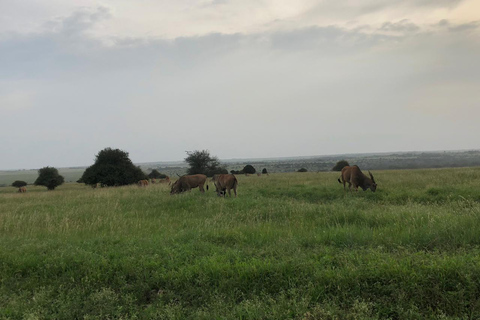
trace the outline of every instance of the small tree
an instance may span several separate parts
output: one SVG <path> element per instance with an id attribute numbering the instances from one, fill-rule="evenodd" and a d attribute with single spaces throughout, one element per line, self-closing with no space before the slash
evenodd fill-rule
<path id="1" fill-rule="evenodd" d="M 166 175 L 159 172 L 158 170 L 154 169 L 148 174 L 148 177 L 151 179 L 165 179 L 167 177 Z"/>
<path id="2" fill-rule="evenodd" d="M 23 186 L 25 186 L 28 184 L 24 181 L 21 181 L 17 180 L 13 182 L 12 185 L 14 187 L 19 188 Z"/>
<path id="3" fill-rule="evenodd" d="M 302 168 L 297 171 L 298 172 L 307 172 L 307 169 L 306 168 Z"/>
<path id="4" fill-rule="evenodd" d="M 147 179 L 147 177 L 143 171 L 137 166 L 135 166 L 129 158 L 128 153 L 119 149 L 105 148 L 98 153 L 94 164 L 86 169 L 80 180 L 84 183 L 92 186 L 98 183 L 107 186 L 119 186 L 133 184 L 141 180 Z"/>
<path id="5" fill-rule="evenodd" d="M 213 176 L 214 174 L 225 173 L 229 173 L 226 169 L 220 166 L 220 163 L 217 157 L 211 156 L 208 150 L 204 150 L 200 151 L 197 150 L 192 152 L 187 151 L 187 156 L 185 160 L 190 167 L 187 170 L 187 174 L 191 175 L 194 174 L 204 174 L 208 176 Z"/>
<path id="6" fill-rule="evenodd" d="M 249 174 L 255 174 L 256 170 L 252 165 L 246 165 L 242 170 L 244 173 Z"/>
<path id="7" fill-rule="evenodd" d="M 57 169 L 53 167 L 48 167 L 48 166 L 38 170 L 38 174 L 39 174 L 38 178 L 35 180 L 34 185 L 39 185 L 46 186 L 48 190 L 53 190 L 58 186 L 64 183 L 64 177 L 59 174 Z"/>
<path id="8" fill-rule="evenodd" d="M 268 174 L 267 170 L 265 167 L 262 171 L 262 174 Z"/>
<path id="9" fill-rule="evenodd" d="M 349 163 L 345 160 L 341 160 L 336 163 L 336 164 L 332 169 L 332 171 L 341 171 L 345 166 L 349 166 Z"/>

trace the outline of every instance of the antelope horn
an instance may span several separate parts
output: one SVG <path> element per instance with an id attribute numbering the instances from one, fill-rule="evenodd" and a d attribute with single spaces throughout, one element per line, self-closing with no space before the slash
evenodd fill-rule
<path id="1" fill-rule="evenodd" d="M 375 182 L 374 178 L 370 171 L 368 171 L 371 179 L 374 184 Z"/>

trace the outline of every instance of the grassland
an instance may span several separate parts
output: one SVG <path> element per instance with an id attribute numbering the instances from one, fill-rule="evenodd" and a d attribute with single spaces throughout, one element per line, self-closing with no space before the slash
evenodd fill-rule
<path id="1" fill-rule="evenodd" d="M 379 187 L 376 193 L 345 194 L 334 173 L 290 173 L 265 176 L 239 176 L 239 198 L 221 199 L 211 190 L 202 195 L 197 191 L 170 197 L 167 186 L 155 185 L 144 188 L 132 187 L 93 189 L 77 184 L 65 184 L 53 191 L 29 186 L 27 194 L 19 194 L 11 187 L 0 188 L 0 319 L 476 319 L 480 318 L 480 168 L 380 171 L 374 172 Z"/>
<path id="2" fill-rule="evenodd" d="M 0 171 L 0 187 L 9 186 L 15 181 L 18 180 L 27 182 L 29 184 L 33 184 L 38 176 L 38 170 L 30 169 L 32 170 L 20 170 Z M 66 182 L 74 182 L 78 180 L 82 175 L 85 169 L 86 168 L 58 168 L 59 174 L 63 176 Z"/>

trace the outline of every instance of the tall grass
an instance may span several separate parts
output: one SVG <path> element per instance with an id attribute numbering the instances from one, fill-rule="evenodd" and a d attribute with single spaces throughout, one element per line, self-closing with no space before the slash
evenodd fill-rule
<path id="1" fill-rule="evenodd" d="M 478 257 L 480 250 L 480 168 L 383 171 L 373 172 L 379 186 L 376 193 L 367 192 L 347 193 L 337 181 L 337 173 L 296 173 L 265 176 L 239 176 L 238 198 L 219 198 L 211 190 L 202 195 L 198 190 L 170 197 L 167 185 L 152 185 L 146 188 L 130 187 L 93 189 L 77 184 L 66 184 L 53 191 L 31 186 L 26 194 L 18 194 L 14 188 L 1 188 L 0 196 L 0 318 L 15 319 L 154 319 L 466 319 L 480 318 L 480 261 Z"/>

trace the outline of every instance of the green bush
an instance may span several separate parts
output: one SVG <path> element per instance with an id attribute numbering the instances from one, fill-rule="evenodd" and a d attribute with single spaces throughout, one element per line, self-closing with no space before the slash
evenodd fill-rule
<path id="1" fill-rule="evenodd" d="M 147 179 L 147 177 L 139 167 L 134 165 L 128 156 L 127 152 L 117 149 L 106 148 L 98 153 L 94 164 L 86 169 L 80 180 L 84 183 L 92 186 L 98 183 L 107 186 L 119 186 L 133 184 L 140 180 Z"/>
<path id="2" fill-rule="evenodd" d="M 24 181 L 21 181 L 17 180 L 13 182 L 12 185 L 14 187 L 19 188 L 23 186 L 25 186 L 28 184 Z"/>
<path id="3" fill-rule="evenodd" d="M 53 190 L 58 186 L 64 183 L 64 177 L 59 174 L 57 169 L 53 167 L 48 167 L 48 166 L 38 170 L 39 175 L 38 177 L 34 183 L 34 185 L 39 185 L 46 186 L 49 190 Z"/>
<path id="4" fill-rule="evenodd" d="M 148 178 L 153 179 L 164 179 L 168 176 L 167 175 L 160 173 L 158 170 L 154 169 L 151 171 L 152 172 L 148 174 Z"/>
<path id="5" fill-rule="evenodd" d="M 192 152 L 187 151 L 187 156 L 185 159 L 189 166 L 186 173 L 190 175 L 195 174 L 204 174 L 208 176 L 213 176 L 214 174 L 227 173 L 229 172 L 226 169 L 220 166 L 220 163 L 217 157 L 211 156 L 208 150 L 204 150 L 200 151 L 197 150 Z"/>
<path id="6" fill-rule="evenodd" d="M 250 174 L 254 174 L 256 173 L 256 169 L 251 165 L 249 164 L 247 165 L 242 169 L 243 173 Z"/>
<path id="7" fill-rule="evenodd" d="M 341 171 L 345 166 L 349 166 L 349 163 L 345 160 L 341 160 L 339 161 L 338 161 L 332 169 L 332 171 Z"/>

